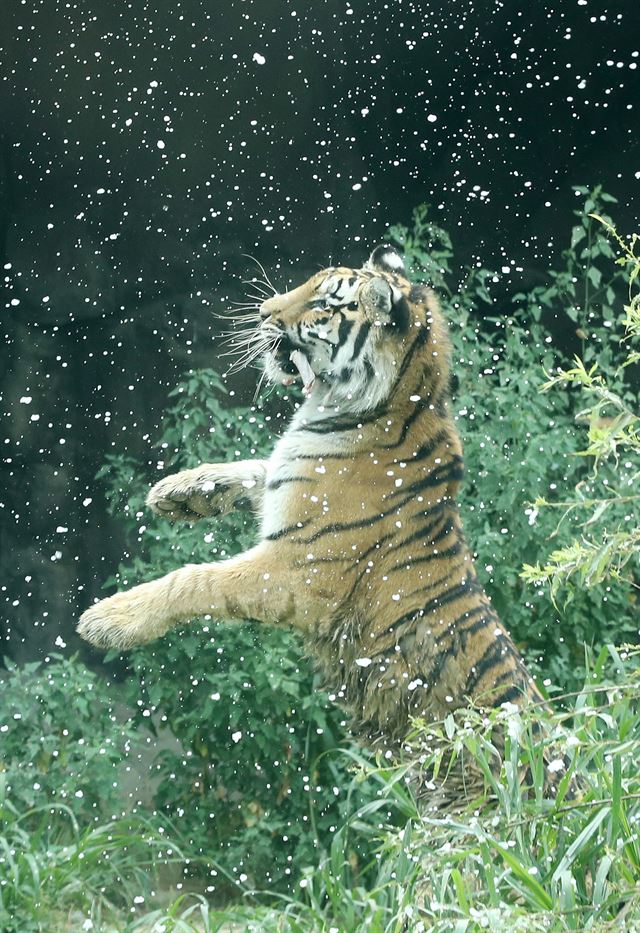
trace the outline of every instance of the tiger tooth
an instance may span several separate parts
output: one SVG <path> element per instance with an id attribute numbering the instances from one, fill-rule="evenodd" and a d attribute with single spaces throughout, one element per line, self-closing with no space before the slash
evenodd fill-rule
<path id="1" fill-rule="evenodd" d="M 295 350 L 291 352 L 289 359 L 296 367 L 303 381 L 303 394 L 308 397 L 311 393 L 315 382 L 315 374 L 312 369 L 306 356 L 299 350 Z"/>

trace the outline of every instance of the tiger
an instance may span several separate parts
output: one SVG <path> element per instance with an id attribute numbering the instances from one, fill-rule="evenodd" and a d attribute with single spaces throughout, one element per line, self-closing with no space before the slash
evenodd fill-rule
<path id="1" fill-rule="evenodd" d="M 256 305 L 254 345 L 262 352 L 265 377 L 273 384 L 302 380 L 304 398 L 268 459 L 206 464 L 164 478 L 151 488 L 146 501 L 152 511 L 173 521 L 196 521 L 248 507 L 259 522 L 258 543 L 240 555 L 211 563 L 191 564 L 95 603 L 80 616 L 79 635 L 98 647 L 124 649 L 157 639 L 178 623 L 201 616 L 288 626 L 300 632 L 306 652 L 315 660 L 333 697 L 351 713 L 353 731 L 375 748 L 398 749 L 416 717 L 433 723 L 470 704 L 484 708 L 542 702 L 541 694 L 478 579 L 455 500 L 463 478 L 463 447 L 450 410 L 451 343 L 436 295 L 428 286 L 410 282 L 401 254 L 389 244 L 378 245 L 361 268 L 329 266 L 291 290 L 271 295 Z"/>

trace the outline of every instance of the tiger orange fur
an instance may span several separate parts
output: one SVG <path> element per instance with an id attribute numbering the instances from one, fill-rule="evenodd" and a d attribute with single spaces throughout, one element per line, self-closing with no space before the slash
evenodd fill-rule
<path id="1" fill-rule="evenodd" d="M 147 499 L 150 508 L 173 519 L 209 517 L 249 503 L 260 517 L 259 543 L 233 559 L 202 565 L 190 565 L 96 603 L 81 616 L 79 634 L 98 646 L 125 648 L 155 639 L 182 620 L 204 615 L 287 625 L 298 629 L 337 698 L 351 711 L 355 729 L 376 744 L 393 748 L 406 736 L 412 715 L 437 720 L 470 702 L 486 706 L 542 699 L 477 579 L 455 501 L 463 473 L 462 443 L 448 409 L 450 350 L 447 329 L 433 292 L 408 281 L 401 259 L 390 247 L 378 247 L 362 269 L 326 268 L 292 291 L 272 296 L 261 305 L 257 337 L 267 347 L 265 369 L 272 380 L 292 379 L 298 370 L 316 378 L 307 397 L 268 460 L 205 465 L 166 478 L 154 486 Z"/>

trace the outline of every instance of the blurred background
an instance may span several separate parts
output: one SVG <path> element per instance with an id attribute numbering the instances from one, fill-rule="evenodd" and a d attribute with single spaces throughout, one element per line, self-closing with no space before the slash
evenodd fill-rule
<path id="1" fill-rule="evenodd" d="M 188 369 L 208 366 L 224 373 L 219 334 L 225 325 L 215 317 L 244 295 L 258 259 L 281 290 L 328 262 L 361 263 L 392 223 L 407 223 L 416 204 L 430 203 L 430 216 L 453 236 L 458 269 L 477 262 L 498 272 L 491 296 L 498 314 L 510 294 L 539 283 L 568 240 L 576 198 L 571 186 L 600 184 L 619 200 L 615 213 L 620 230 L 634 229 L 640 188 L 639 93 L 640 16 L 635 1 L 605 5 L 585 0 L 556 4 L 484 3 L 336 0 L 313 4 L 284 0 L 232 0 L 222 10 L 198 0 L 154 4 L 9 0 L 3 4 L 0 99 L 0 249 L 4 281 L 1 387 L 3 412 L 1 518 L 2 648 L 15 661 L 40 658 L 60 641 L 76 647 L 73 624 L 120 562 L 125 548 L 123 525 L 107 514 L 102 488 L 94 478 L 109 452 L 127 453 L 147 463 L 149 484 L 157 479 L 159 452 L 152 447 L 168 392 Z M 238 402 L 250 403 L 257 375 L 253 370 L 229 382 Z"/>

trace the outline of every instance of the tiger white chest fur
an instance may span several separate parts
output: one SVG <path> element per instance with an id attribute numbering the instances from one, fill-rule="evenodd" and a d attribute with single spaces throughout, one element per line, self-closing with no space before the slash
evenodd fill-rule
<path id="1" fill-rule="evenodd" d="M 301 524 L 309 515 L 321 511 L 326 513 L 333 507 L 338 508 L 338 502 L 332 503 L 322 482 L 326 469 L 323 461 L 327 454 L 345 451 L 352 443 L 352 438 L 346 433 L 338 435 L 317 434 L 304 428 L 311 421 L 317 422 L 325 413 L 314 399 L 309 399 L 297 413 L 287 431 L 277 443 L 267 463 L 264 494 L 261 516 L 261 537 L 265 539 L 278 535 L 291 521 L 291 501 L 294 497 L 298 504 L 295 511 Z M 304 490 L 299 479 L 301 473 L 305 475 Z"/>

